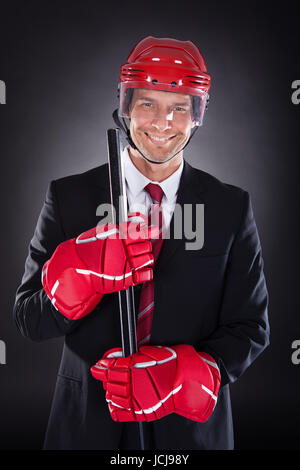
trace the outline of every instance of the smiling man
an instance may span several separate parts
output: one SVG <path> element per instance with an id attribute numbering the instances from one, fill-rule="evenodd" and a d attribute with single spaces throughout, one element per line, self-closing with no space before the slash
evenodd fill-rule
<path id="1" fill-rule="evenodd" d="M 190 137 L 191 130 L 194 126 L 192 108 L 192 100 L 190 96 L 178 93 L 139 89 L 134 91 L 129 113 L 130 119 L 130 129 L 131 135 L 137 145 L 149 159 L 153 158 L 159 162 L 166 162 L 173 155 L 179 151 L 177 155 L 176 162 L 180 162 L 182 158 L 182 149 Z M 129 155 L 137 161 L 140 157 L 139 151 L 131 150 Z"/>
<path id="2" fill-rule="evenodd" d="M 240 188 L 222 182 L 210 175 L 189 165 L 183 156 L 185 148 L 203 121 L 210 88 L 210 78 L 202 53 L 192 42 L 166 38 L 146 37 L 134 47 L 120 71 L 119 108 L 114 117 L 129 142 L 123 153 L 129 221 L 121 225 L 99 224 L 97 207 L 110 201 L 108 164 L 83 173 L 52 181 L 30 245 L 23 278 L 17 292 L 14 311 L 17 326 L 23 335 L 37 341 L 64 335 L 64 347 L 45 442 L 44 449 L 140 449 L 136 421 L 144 421 L 146 449 L 234 449 L 229 384 L 238 379 L 269 343 L 269 327 L 267 315 L 268 297 L 264 275 L 260 243 L 248 193 Z M 187 205 L 196 210 L 199 204 L 205 206 L 205 240 L 202 249 L 186 250 L 185 235 L 180 238 L 163 238 L 164 229 L 174 227 L 173 211 L 175 203 L 184 210 Z M 119 318 L 118 291 L 134 286 L 135 293 L 138 352 L 128 357 L 122 357 Z M 159 214 L 150 231 L 145 220 Z M 141 208 L 141 219 L 131 219 L 137 207 Z M 135 229 L 134 238 L 129 225 Z"/>

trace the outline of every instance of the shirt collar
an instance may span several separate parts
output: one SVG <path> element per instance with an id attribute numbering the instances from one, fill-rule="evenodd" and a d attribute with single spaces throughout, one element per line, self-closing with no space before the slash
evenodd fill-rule
<path id="1" fill-rule="evenodd" d="M 128 150 L 127 146 L 123 151 L 122 155 L 123 159 L 125 178 L 128 185 L 133 196 L 136 197 L 144 188 L 148 183 L 152 183 L 159 184 L 164 192 L 167 200 L 172 200 L 177 193 L 184 164 L 183 159 L 178 169 L 162 182 L 158 182 L 152 181 L 145 176 L 136 168 L 131 159 Z"/>

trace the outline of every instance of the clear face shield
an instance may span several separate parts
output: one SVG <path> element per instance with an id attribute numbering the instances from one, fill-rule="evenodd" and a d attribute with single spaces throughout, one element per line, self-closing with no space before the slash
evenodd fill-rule
<path id="1" fill-rule="evenodd" d="M 151 161 L 163 163 L 167 161 L 181 151 L 188 142 L 195 127 L 201 126 L 208 99 L 208 95 L 205 91 L 200 95 L 196 95 L 189 93 L 180 93 L 162 90 L 156 90 L 144 88 L 129 88 L 123 82 L 120 86 L 120 96 L 119 117 L 125 119 L 127 126 L 130 130 L 131 137 L 135 145 L 145 157 Z"/>

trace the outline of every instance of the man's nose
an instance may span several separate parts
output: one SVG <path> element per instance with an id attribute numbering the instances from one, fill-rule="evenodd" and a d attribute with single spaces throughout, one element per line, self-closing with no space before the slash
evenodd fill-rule
<path id="1" fill-rule="evenodd" d="M 171 122 L 173 118 L 173 112 L 169 113 L 162 113 L 156 116 L 152 121 L 152 126 L 156 128 L 157 130 L 164 131 L 171 128 Z"/>

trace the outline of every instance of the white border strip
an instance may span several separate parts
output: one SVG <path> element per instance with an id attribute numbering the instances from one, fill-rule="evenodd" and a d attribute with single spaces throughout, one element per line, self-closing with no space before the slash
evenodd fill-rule
<path id="1" fill-rule="evenodd" d="M 114 403 L 111 399 L 106 399 L 107 402 L 112 404 L 112 405 L 125 410 L 130 411 L 134 411 L 135 414 L 149 414 L 154 412 L 163 405 L 164 402 L 168 400 L 171 396 L 179 392 L 182 387 L 182 383 L 180 385 L 169 393 L 165 398 L 161 400 L 156 404 L 154 406 L 147 409 L 138 410 L 138 411 L 133 410 L 130 408 L 126 408 Z"/>
<path id="2" fill-rule="evenodd" d="M 82 269 L 76 269 L 76 272 L 80 274 L 89 275 L 93 274 L 94 275 L 105 279 L 112 280 L 121 280 L 129 277 L 132 276 L 132 272 L 127 273 L 123 275 L 118 276 L 114 276 L 98 273 L 90 270 Z"/>

